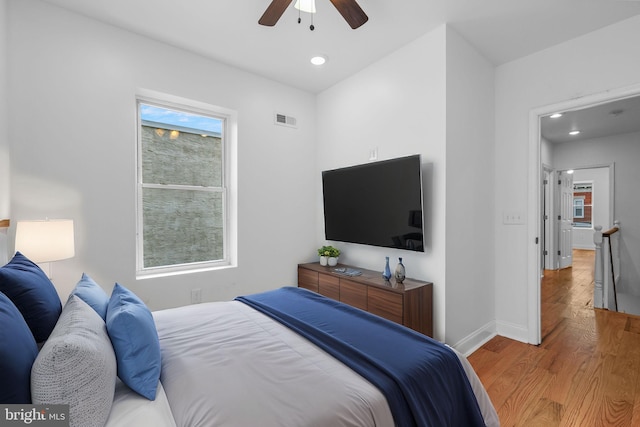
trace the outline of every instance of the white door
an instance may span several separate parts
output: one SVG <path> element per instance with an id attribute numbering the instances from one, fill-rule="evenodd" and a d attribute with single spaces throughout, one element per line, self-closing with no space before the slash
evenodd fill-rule
<path id="1" fill-rule="evenodd" d="M 550 270 L 554 269 L 553 259 L 555 259 L 552 255 L 555 239 L 553 239 L 553 212 L 552 208 L 553 186 L 553 179 L 554 175 L 553 171 L 544 166 L 543 171 L 542 209 L 542 248 L 542 270 L 548 269 Z"/>
<path id="2" fill-rule="evenodd" d="M 558 251 L 559 267 L 560 269 L 568 267 L 572 265 L 572 246 L 573 198 L 573 175 L 565 171 L 559 171 L 558 174 L 559 193 L 560 197 L 558 221 L 559 219 L 559 234 Z"/>

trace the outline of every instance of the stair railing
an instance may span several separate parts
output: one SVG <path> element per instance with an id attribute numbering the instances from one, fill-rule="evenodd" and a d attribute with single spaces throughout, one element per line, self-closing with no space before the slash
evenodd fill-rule
<path id="1" fill-rule="evenodd" d="M 619 283 L 620 273 L 619 238 L 617 234 L 620 229 L 620 221 L 615 221 L 613 227 L 606 231 L 602 231 L 602 226 L 595 226 L 594 239 L 596 250 L 594 272 L 594 307 L 618 311 L 617 293 L 616 284 Z M 607 239 L 606 244 L 604 239 Z"/>

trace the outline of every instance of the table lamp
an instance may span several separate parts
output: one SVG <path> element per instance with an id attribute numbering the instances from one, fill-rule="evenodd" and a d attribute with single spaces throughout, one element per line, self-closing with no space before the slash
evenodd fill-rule
<path id="1" fill-rule="evenodd" d="M 18 221 L 16 228 L 15 250 L 20 252 L 29 259 L 35 263 L 39 264 L 71 258 L 75 255 L 74 242 L 74 227 L 73 220 L 65 219 L 48 220 L 22 221 Z M 50 268 L 47 264 L 47 276 L 50 277 Z"/>

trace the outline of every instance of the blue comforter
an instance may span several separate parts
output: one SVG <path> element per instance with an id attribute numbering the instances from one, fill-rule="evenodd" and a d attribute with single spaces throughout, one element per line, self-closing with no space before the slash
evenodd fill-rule
<path id="1" fill-rule="evenodd" d="M 273 318 L 309 340 L 354 370 L 380 389 L 386 398 L 397 426 L 473 427 L 485 425 L 475 396 L 456 354 L 439 342 L 395 323 L 304 289 L 287 287 L 276 290 L 240 297 L 236 299 Z"/>

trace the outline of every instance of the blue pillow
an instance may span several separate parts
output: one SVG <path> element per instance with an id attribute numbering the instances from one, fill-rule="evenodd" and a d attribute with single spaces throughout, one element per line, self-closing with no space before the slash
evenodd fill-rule
<path id="1" fill-rule="evenodd" d="M 84 272 L 80 280 L 70 295 L 75 295 L 81 299 L 90 306 L 101 316 L 103 320 L 106 320 L 107 307 L 109 302 L 109 297 L 103 289 L 90 277 Z"/>
<path id="2" fill-rule="evenodd" d="M 144 303 L 133 293 L 122 285 L 116 283 L 112 292 L 107 311 L 106 321 L 107 331 L 110 337 L 116 356 L 118 377 L 134 391 L 150 400 L 155 400 L 161 369 L 161 356 L 158 336 L 154 320 L 151 313 Z"/>
<path id="3" fill-rule="evenodd" d="M 31 404 L 31 398 L 30 380 L 32 366 L 38 354 L 38 349 L 33 336 L 21 313 L 7 296 L 0 291 L 0 404 Z"/>
<path id="4" fill-rule="evenodd" d="M 0 291 L 7 295 L 22 314 L 34 337 L 37 342 L 44 342 L 49 336 L 55 325 L 62 310 L 62 305 L 59 297 L 52 283 L 43 271 L 35 264 L 17 251 L 11 261 L 0 269 Z"/>

